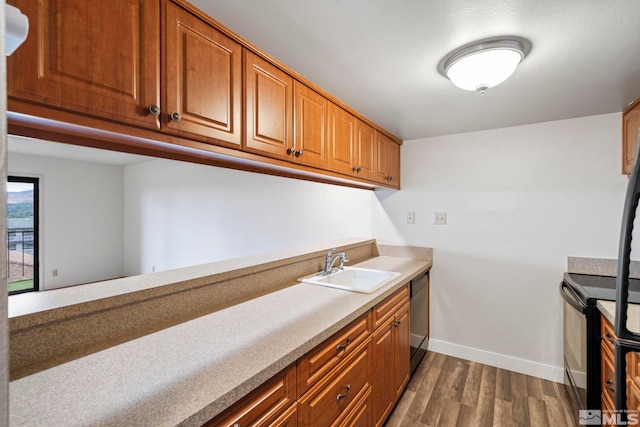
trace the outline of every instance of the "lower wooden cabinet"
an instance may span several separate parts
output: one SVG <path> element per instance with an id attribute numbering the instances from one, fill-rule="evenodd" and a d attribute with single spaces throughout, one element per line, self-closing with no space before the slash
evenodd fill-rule
<path id="1" fill-rule="evenodd" d="M 299 397 L 303 394 L 311 387 L 323 378 L 327 376 L 339 363 L 345 359 L 363 343 L 371 335 L 371 314 L 368 312 L 348 325 L 308 353 L 299 359 L 297 363 L 298 391 Z"/>
<path id="2" fill-rule="evenodd" d="M 207 427 L 221 426 L 237 427 L 252 426 L 256 427 L 267 426 L 297 426 L 296 373 L 295 363 L 266 382 L 248 395 L 206 424 Z"/>
<path id="3" fill-rule="evenodd" d="M 409 287 L 405 285 L 366 313 L 356 319 L 299 359 L 296 363 L 275 376 L 209 422 L 205 426 L 243 427 L 248 426 L 289 426 L 320 427 L 337 426 L 364 427 L 379 426 L 383 424 L 408 383 L 410 372 L 410 318 Z"/>
<path id="4" fill-rule="evenodd" d="M 615 404 L 615 369 L 614 358 L 615 352 L 613 342 L 610 340 L 616 338 L 613 329 L 613 325 L 602 315 L 601 322 L 601 350 L 602 368 L 601 372 L 602 380 L 601 384 L 602 394 L 602 409 L 608 411 L 613 411 L 616 409 Z M 627 410 L 633 410 L 640 411 L 640 354 L 636 352 L 629 352 L 626 356 L 627 367 L 626 374 L 626 392 Z"/>
<path id="5" fill-rule="evenodd" d="M 377 427 L 383 425 L 409 380 L 410 372 L 410 341 L 409 318 L 409 303 L 407 302 L 392 316 L 387 319 L 379 328 L 375 330 L 372 337 L 373 351 L 372 376 L 372 399 L 374 411 L 373 418 Z"/>
<path id="6" fill-rule="evenodd" d="M 299 399 L 299 424 L 304 426 L 321 427 L 340 425 L 340 419 L 345 418 L 352 412 L 360 399 L 366 394 L 370 393 L 371 386 L 370 382 L 371 366 L 371 342 L 369 338 L 363 345 L 343 362 L 333 370 Z"/>

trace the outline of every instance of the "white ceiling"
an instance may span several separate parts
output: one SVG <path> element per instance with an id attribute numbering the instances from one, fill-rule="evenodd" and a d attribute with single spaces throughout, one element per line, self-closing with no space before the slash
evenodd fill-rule
<path id="1" fill-rule="evenodd" d="M 342 101 L 404 140 L 622 111 L 631 101 L 640 96 L 640 0 L 189 0 L 193 4 L 236 33 Z M 532 51 L 508 81 L 481 94 L 458 89 L 437 72 L 437 66 L 442 57 L 456 48 L 472 41 L 500 35 L 515 35 L 528 38 L 532 43 Z"/>

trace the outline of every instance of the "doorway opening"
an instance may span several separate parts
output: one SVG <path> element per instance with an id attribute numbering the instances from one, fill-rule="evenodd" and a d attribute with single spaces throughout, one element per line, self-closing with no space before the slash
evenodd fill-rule
<path id="1" fill-rule="evenodd" d="M 7 260 L 8 290 L 10 295 L 39 290 L 39 178 L 8 176 L 6 189 L 7 199 Z"/>

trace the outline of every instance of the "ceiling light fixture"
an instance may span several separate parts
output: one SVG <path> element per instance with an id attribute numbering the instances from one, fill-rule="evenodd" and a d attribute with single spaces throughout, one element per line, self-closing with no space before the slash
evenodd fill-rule
<path id="1" fill-rule="evenodd" d="M 444 57 L 437 66 L 440 73 L 451 80 L 453 84 L 464 90 L 477 91 L 483 94 L 486 90 L 503 82 L 513 73 L 518 65 L 527 55 L 531 49 L 531 43 L 525 38 L 513 36 L 503 36 L 477 41 L 458 48 Z"/>

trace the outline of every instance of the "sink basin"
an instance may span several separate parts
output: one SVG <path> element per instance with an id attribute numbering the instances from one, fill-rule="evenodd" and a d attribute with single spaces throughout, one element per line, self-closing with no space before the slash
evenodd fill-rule
<path id="1" fill-rule="evenodd" d="M 365 293 L 372 293 L 401 275 L 401 273 L 388 271 L 351 267 L 343 267 L 345 268 L 326 276 L 313 275 L 298 279 L 300 282 L 329 287 L 351 291 Z"/>

